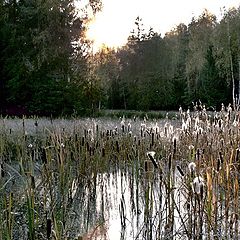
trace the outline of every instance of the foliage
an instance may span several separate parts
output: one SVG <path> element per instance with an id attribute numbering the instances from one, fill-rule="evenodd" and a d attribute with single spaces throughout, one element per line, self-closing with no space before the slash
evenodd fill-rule
<path id="1" fill-rule="evenodd" d="M 1 62 L 3 67 L 1 73 L 1 90 L 5 92 L 4 99 L 4 103 L 10 108 L 15 105 L 19 105 L 27 109 L 29 113 L 46 114 L 53 114 L 58 115 L 62 113 L 66 114 L 76 106 L 76 102 L 81 101 L 84 94 L 83 90 L 77 99 L 72 99 L 68 97 L 72 94 L 76 97 L 74 92 L 68 93 L 82 85 L 77 82 L 82 80 L 86 60 L 83 55 L 84 49 L 88 46 L 84 38 L 85 26 L 86 18 L 78 16 L 73 0 L 52 1 L 32 0 L 22 0 L 18 1 L 3 1 L 1 5 L 1 10 L 5 13 L 0 20 L 2 22 L 0 31 L 2 36 L 1 41 Z M 91 6 L 94 7 L 94 1 L 91 1 Z M 73 85 L 77 86 L 74 89 Z"/>
<path id="2" fill-rule="evenodd" d="M 119 49 L 111 49 L 106 46 L 96 53 L 91 52 L 91 42 L 87 40 L 85 34 L 91 10 L 93 15 L 102 8 L 100 0 L 89 0 L 79 13 L 76 8 L 73 0 L 52 1 L 48 0 L 17 0 L 5 1 L 1 0 L 0 5 L 0 112 L 7 114 L 16 113 L 47 115 L 96 114 L 99 108 L 112 109 L 141 110 L 145 111 L 154 110 L 176 109 L 180 106 L 189 106 L 200 99 L 209 106 L 220 107 L 222 102 L 226 103 L 239 101 L 240 83 L 240 57 L 239 53 L 240 31 L 239 25 L 240 9 L 225 10 L 222 20 L 217 22 L 216 17 L 206 10 L 199 16 L 192 19 L 188 26 L 182 23 L 178 25 L 163 37 L 152 29 L 146 30 L 140 17 L 136 18 L 133 29 L 129 36 L 127 44 Z"/>

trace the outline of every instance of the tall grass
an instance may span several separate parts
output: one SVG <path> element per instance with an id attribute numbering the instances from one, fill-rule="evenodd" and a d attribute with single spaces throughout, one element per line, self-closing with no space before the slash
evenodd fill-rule
<path id="1" fill-rule="evenodd" d="M 199 106 L 195 112 L 183 111 L 179 112 L 175 120 L 153 120 L 122 117 L 118 120 L 98 119 L 49 120 L 45 119 L 16 119 L 2 118 L 0 128 L 0 216 L 1 224 L 0 239 L 86 239 L 90 236 L 94 239 L 110 239 L 110 230 L 114 213 L 119 225 L 119 239 L 220 239 L 239 239 L 239 139 L 239 114 L 228 108 L 208 115 L 204 107 Z"/>

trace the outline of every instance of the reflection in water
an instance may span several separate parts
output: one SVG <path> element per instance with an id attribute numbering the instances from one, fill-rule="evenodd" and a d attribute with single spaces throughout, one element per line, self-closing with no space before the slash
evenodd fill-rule
<path id="1" fill-rule="evenodd" d="M 179 214 L 181 214 L 182 222 L 186 213 L 183 204 L 184 196 L 181 190 L 181 177 L 176 174 L 174 181 L 178 182 L 178 188 L 169 192 L 166 187 L 166 182 L 163 181 L 163 177 L 157 172 L 144 173 L 141 169 L 136 174 L 136 166 L 131 169 L 118 169 L 109 173 L 101 173 L 97 175 L 95 193 L 87 191 L 85 200 L 80 203 L 82 211 L 81 219 L 86 219 L 86 215 L 89 222 L 85 222 L 83 229 L 88 230 L 88 234 L 84 236 L 90 236 L 96 230 L 94 237 L 98 239 L 162 239 L 174 236 L 180 235 L 184 236 L 184 229 Z M 87 201 L 92 193 L 95 197 L 94 201 L 86 202 Z M 170 219 L 173 214 L 173 223 Z M 171 198 L 173 192 L 174 199 Z"/>

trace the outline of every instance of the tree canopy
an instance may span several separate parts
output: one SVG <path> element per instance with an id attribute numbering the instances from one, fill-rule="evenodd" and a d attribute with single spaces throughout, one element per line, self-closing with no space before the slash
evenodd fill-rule
<path id="1" fill-rule="evenodd" d="M 240 57 L 239 52 L 240 30 L 240 9 L 231 9 L 225 13 L 221 21 L 217 22 L 216 17 L 206 10 L 199 17 L 194 17 L 188 25 L 181 23 L 169 32 L 162 36 L 151 28 L 146 30 L 142 19 L 137 17 L 132 31 L 129 35 L 128 44 L 118 49 L 111 49 L 106 46 L 96 54 L 91 53 L 91 42 L 87 40 L 85 34 L 88 21 L 88 14 L 79 14 L 76 8 L 74 0 L 0 0 L 0 110 L 2 114 L 19 113 L 46 115 L 91 114 L 99 108 L 149 110 L 176 109 L 180 106 L 189 106 L 191 102 L 200 100 L 209 106 L 218 107 L 223 103 L 238 103 L 240 92 Z M 101 9 L 101 2 L 97 0 L 89 0 L 85 8 L 95 13 Z"/>

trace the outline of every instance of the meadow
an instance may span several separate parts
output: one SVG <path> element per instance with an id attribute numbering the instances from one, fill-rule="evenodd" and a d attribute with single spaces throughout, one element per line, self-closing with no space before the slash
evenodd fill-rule
<path id="1" fill-rule="evenodd" d="M 59 239 L 163 239 L 239 239 L 239 172 L 240 168 L 239 129 L 239 113 L 229 107 L 217 112 L 209 113 L 203 108 L 199 108 L 192 112 L 180 110 L 173 120 L 168 118 L 149 120 L 147 115 L 143 118 L 136 117 L 128 118 L 123 116 L 119 119 L 101 118 L 67 119 L 21 118 L 1 117 L 0 122 L 0 240 L 21 239 Z"/>

